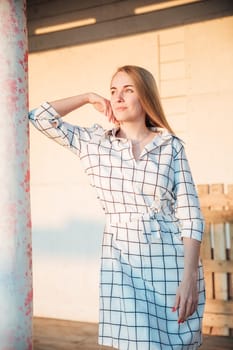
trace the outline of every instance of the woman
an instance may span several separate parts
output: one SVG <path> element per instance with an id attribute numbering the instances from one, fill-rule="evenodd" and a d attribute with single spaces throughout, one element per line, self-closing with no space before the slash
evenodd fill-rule
<path id="1" fill-rule="evenodd" d="M 201 327 L 205 298 L 203 274 L 199 259 L 200 243 L 203 232 L 203 221 L 196 192 L 183 146 L 180 140 L 175 136 L 164 115 L 154 79 L 150 72 L 138 66 L 125 66 L 118 69 L 111 80 L 111 97 L 110 101 L 94 93 L 89 93 L 44 104 L 30 113 L 30 118 L 37 129 L 72 151 L 79 156 L 101 203 L 106 216 L 106 224 L 103 237 L 101 267 L 100 300 L 99 344 L 110 346 L 120 350 L 197 349 L 201 343 Z M 97 124 L 91 128 L 84 128 L 68 124 L 62 121 L 61 117 L 87 103 L 91 103 L 98 111 L 103 112 L 117 127 L 107 131 Z"/>

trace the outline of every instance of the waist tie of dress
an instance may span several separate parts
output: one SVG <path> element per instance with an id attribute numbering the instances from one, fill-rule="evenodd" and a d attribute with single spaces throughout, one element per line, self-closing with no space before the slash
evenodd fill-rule
<path id="1" fill-rule="evenodd" d="M 169 215 L 163 214 L 162 212 L 158 212 L 153 208 L 149 208 L 149 211 L 144 213 L 136 212 L 114 213 L 106 213 L 106 223 L 110 225 L 125 224 L 137 221 L 140 221 L 142 225 L 143 231 L 147 241 L 147 244 L 151 242 L 153 238 L 156 239 L 161 239 L 161 230 L 170 232 L 171 228 L 170 229 L 169 224 L 174 224 L 174 219 L 171 218 L 171 214 Z"/>

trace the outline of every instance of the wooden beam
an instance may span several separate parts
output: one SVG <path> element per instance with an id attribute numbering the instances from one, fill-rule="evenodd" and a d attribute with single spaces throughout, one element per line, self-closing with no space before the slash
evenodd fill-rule
<path id="1" fill-rule="evenodd" d="M 103 20 L 91 25 L 61 31 L 38 35 L 29 36 L 29 49 L 31 52 L 36 51 L 48 50 L 66 46 L 77 45 L 130 35 L 156 30 L 164 29 L 191 23 L 199 22 L 205 20 L 227 16 L 233 14 L 233 3 L 228 0 L 222 0 L 221 2 L 217 0 L 211 0 L 207 1 L 201 1 L 180 6 L 138 15 L 127 16 L 119 18 L 119 14 L 115 16 L 118 18 L 110 20 Z M 31 22 L 29 17 L 28 27 L 30 31 Z M 128 4 L 132 7 L 133 2 L 128 0 Z M 92 12 L 90 8 L 89 16 L 91 16 Z M 143 1 L 141 1 L 141 5 L 143 5 Z M 99 7 L 99 11 L 101 11 L 101 7 Z"/>
<path id="2" fill-rule="evenodd" d="M 233 319 L 232 315 L 227 314 L 223 314 L 209 313 L 208 312 L 204 314 L 204 317 L 203 322 L 204 326 L 208 326 L 218 328 L 224 328 L 228 329 L 229 328 L 233 328 Z"/>
<path id="3" fill-rule="evenodd" d="M 205 218 L 205 221 L 209 223 L 213 223 L 213 224 L 229 222 L 229 223 L 233 222 L 233 209 L 227 210 L 211 210 L 204 208 L 202 208 L 202 212 Z"/>
<path id="4" fill-rule="evenodd" d="M 146 1 L 138 0 L 123 0 L 125 1 L 117 0 L 87 0 L 83 1 L 71 0 L 64 2 L 64 0 L 58 0 L 48 1 L 44 3 L 34 4 L 29 0 L 27 10 L 30 23 L 36 22 L 41 20 L 44 21 L 52 21 L 55 23 L 60 23 L 69 20 L 69 16 L 75 14 L 77 20 L 80 17 L 94 15 L 99 19 L 103 18 L 104 15 L 106 20 L 113 17 L 122 17 L 127 14 L 128 15 L 134 15 L 134 9 L 138 7 L 148 5 L 156 2 L 153 0 L 144 0 Z M 167 1 L 168 0 L 164 0 L 160 3 Z"/>
<path id="5" fill-rule="evenodd" d="M 225 314 L 233 315 L 233 301 L 229 301 L 213 299 L 208 299 L 206 300 L 205 311 L 206 313 Z"/>
<path id="6" fill-rule="evenodd" d="M 220 260 L 204 259 L 203 262 L 204 271 L 208 272 L 223 273 L 233 273 L 233 261 L 225 260 Z"/>
<path id="7" fill-rule="evenodd" d="M 233 207 L 233 194 L 216 193 L 215 195 L 211 194 L 205 194 L 200 196 L 200 202 L 202 207 L 216 206 L 216 205 L 220 206 L 229 207 Z"/>
<path id="8" fill-rule="evenodd" d="M 122 2 L 122 1 L 110 0 L 87 0 L 83 1 L 71 0 L 64 2 L 64 0 L 52 0 L 44 2 L 36 0 L 27 0 L 27 11 L 29 20 L 40 19 L 59 16 L 65 13 L 69 14 L 70 13 L 77 13 L 80 11 L 91 11 L 99 7 L 103 8 L 109 5 L 113 5 Z M 151 0 L 146 2 L 151 3 L 155 1 Z M 135 3 L 139 2 L 138 0 L 134 1 Z M 129 2 L 127 1 L 123 1 L 124 2 Z"/>

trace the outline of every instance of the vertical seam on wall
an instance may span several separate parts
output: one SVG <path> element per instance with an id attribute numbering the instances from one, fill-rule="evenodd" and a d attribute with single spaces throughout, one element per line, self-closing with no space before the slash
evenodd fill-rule
<path id="1" fill-rule="evenodd" d="M 161 95 L 161 66 L 160 51 L 160 33 L 158 33 L 157 38 L 157 45 L 158 51 L 157 55 L 158 63 L 158 75 L 157 79 L 159 92 Z"/>

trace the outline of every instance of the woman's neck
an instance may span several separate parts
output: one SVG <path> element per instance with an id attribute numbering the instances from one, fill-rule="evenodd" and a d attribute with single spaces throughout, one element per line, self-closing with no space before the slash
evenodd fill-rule
<path id="1" fill-rule="evenodd" d="M 143 149 L 148 143 L 152 141 L 157 133 L 149 129 L 145 124 L 141 125 L 129 125 L 124 123 L 124 125 L 120 123 L 120 128 L 118 132 L 118 136 L 122 138 L 126 138 L 130 140 L 131 140 L 132 146 L 132 152 L 135 160 L 136 162 L 139 158 Z"/>
<path id="2" fill-rule="evenodd" d="M 151 130 L 147 128 L 145 124 L 139 123 L 135 124 L 135 123 L 122 123 L 121 122 L 120 127 L 118 134 L 119 137 L 126 138 L 136 142 L 141 140 L 146 137 L 148 137 L 151 132 Z"/>

